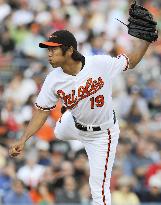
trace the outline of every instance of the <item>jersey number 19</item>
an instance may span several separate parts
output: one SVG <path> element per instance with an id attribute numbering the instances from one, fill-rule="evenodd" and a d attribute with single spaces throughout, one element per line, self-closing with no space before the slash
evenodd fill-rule
<path id="1" fill-rule="evenodd" d="M 104 104 L 104 96 L 102 95 L 97 95 L 99 96 L 90 98 L 91 105 L 91 109 L 94 109 L 96 107 L 102 107 Z"/>

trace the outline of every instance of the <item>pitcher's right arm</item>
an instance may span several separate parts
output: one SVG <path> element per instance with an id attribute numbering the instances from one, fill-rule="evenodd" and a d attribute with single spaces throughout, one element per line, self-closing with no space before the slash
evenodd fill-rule
<path id="1" fill-rule="evenodd" d="M 18 156 L 22 151 L 25 145 L 25 142 L 39 130 L 44 124 L 46 120 L 50 113 L 50 111 L 46 111 L 38 109 L 37 108 L 33 116 L 24 132 L 23 136 L 20 138 L 16 144 L 11 146 L 9 150 L 9 155 L 12 157 Z"/>

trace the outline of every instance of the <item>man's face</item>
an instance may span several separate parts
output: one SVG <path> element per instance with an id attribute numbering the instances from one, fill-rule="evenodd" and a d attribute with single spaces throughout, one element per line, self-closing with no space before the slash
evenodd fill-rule
<path id="1" fill-rule="evenodd" d="M 51 64 L 53 68 L 59 67 L 63 66 L 61 65 L 64 64 L 65 58 L 65 56 L 64 56 L 60 47 L 48 47 L 48 55 L 49 63 Z"/>
<path id="2" fill-rule="evenodd" d="M 22 183 L 20 181 L 16 181 L 13 186 L 13 190 L 19 195 L 20 195 L 24 192 L 24 188 Z"/>

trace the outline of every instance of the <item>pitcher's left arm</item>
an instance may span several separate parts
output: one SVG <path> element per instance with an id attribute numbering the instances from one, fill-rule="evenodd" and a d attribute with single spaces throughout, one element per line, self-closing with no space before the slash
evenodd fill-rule
<path id="1" fill-rule="evenodd" d="M 157 28 L 157 23 L 158 22 L 154 21 L 153 16 L 147 9 L 141 6 L 136 4 L 136 0 L 131 6 L 129 10 L 129 17 L 128 21 L 129 23 L 127 25 L 126 24 L 122 22 L 124 24 L 129 28 L 128 29 L 128 34 L 136 38 L 134 40 L 135 44 L 134 47 L 131 52 L 132 53 L 124 53 L 128 56 L 130 65 L 129 68 L 132 69 L 138 64 L 144 55 L 148 48 L 151 43 L 156 41 L 158 37 L 158 32 L 156 26 Z"/>
<path id="2" fill-rule="evenodd" d="M 126 55 L 128 56 L 129 60 L 129 69 L 133 69 L 141 60 L 146 52 L 150 44 L 149 42 L 143 40 L 137 39 L 136 39 L 134 51 L 133 49 L 131 53 L 127 53 Z"/>

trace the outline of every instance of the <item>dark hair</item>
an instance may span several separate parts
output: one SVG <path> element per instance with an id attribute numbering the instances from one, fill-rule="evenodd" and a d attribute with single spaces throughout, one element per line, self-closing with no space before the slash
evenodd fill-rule
<path id="1" fill-rule="evenodd" d="M 12 180 L 12 185 L 14 186 L 18 184 L 16 183 L 20 183 L 24 188 L 25 186 L 25 185 L 23 181 L 17 178 L 16 178 Z"/>
<path id="2" fill-rule="evenodd" d="M 73 49 L 73 52 L 71 56 L 74 61 L 81 61 L 83 65 L 82 64 L 82 68 L 85 64 L 85 57 L 77 51 L 78 50 Z M 69 48 L 69 47 L 63 45 L 59 47 L 62 49 L 63 55 L 65 55 L 65 54 Z"/>

